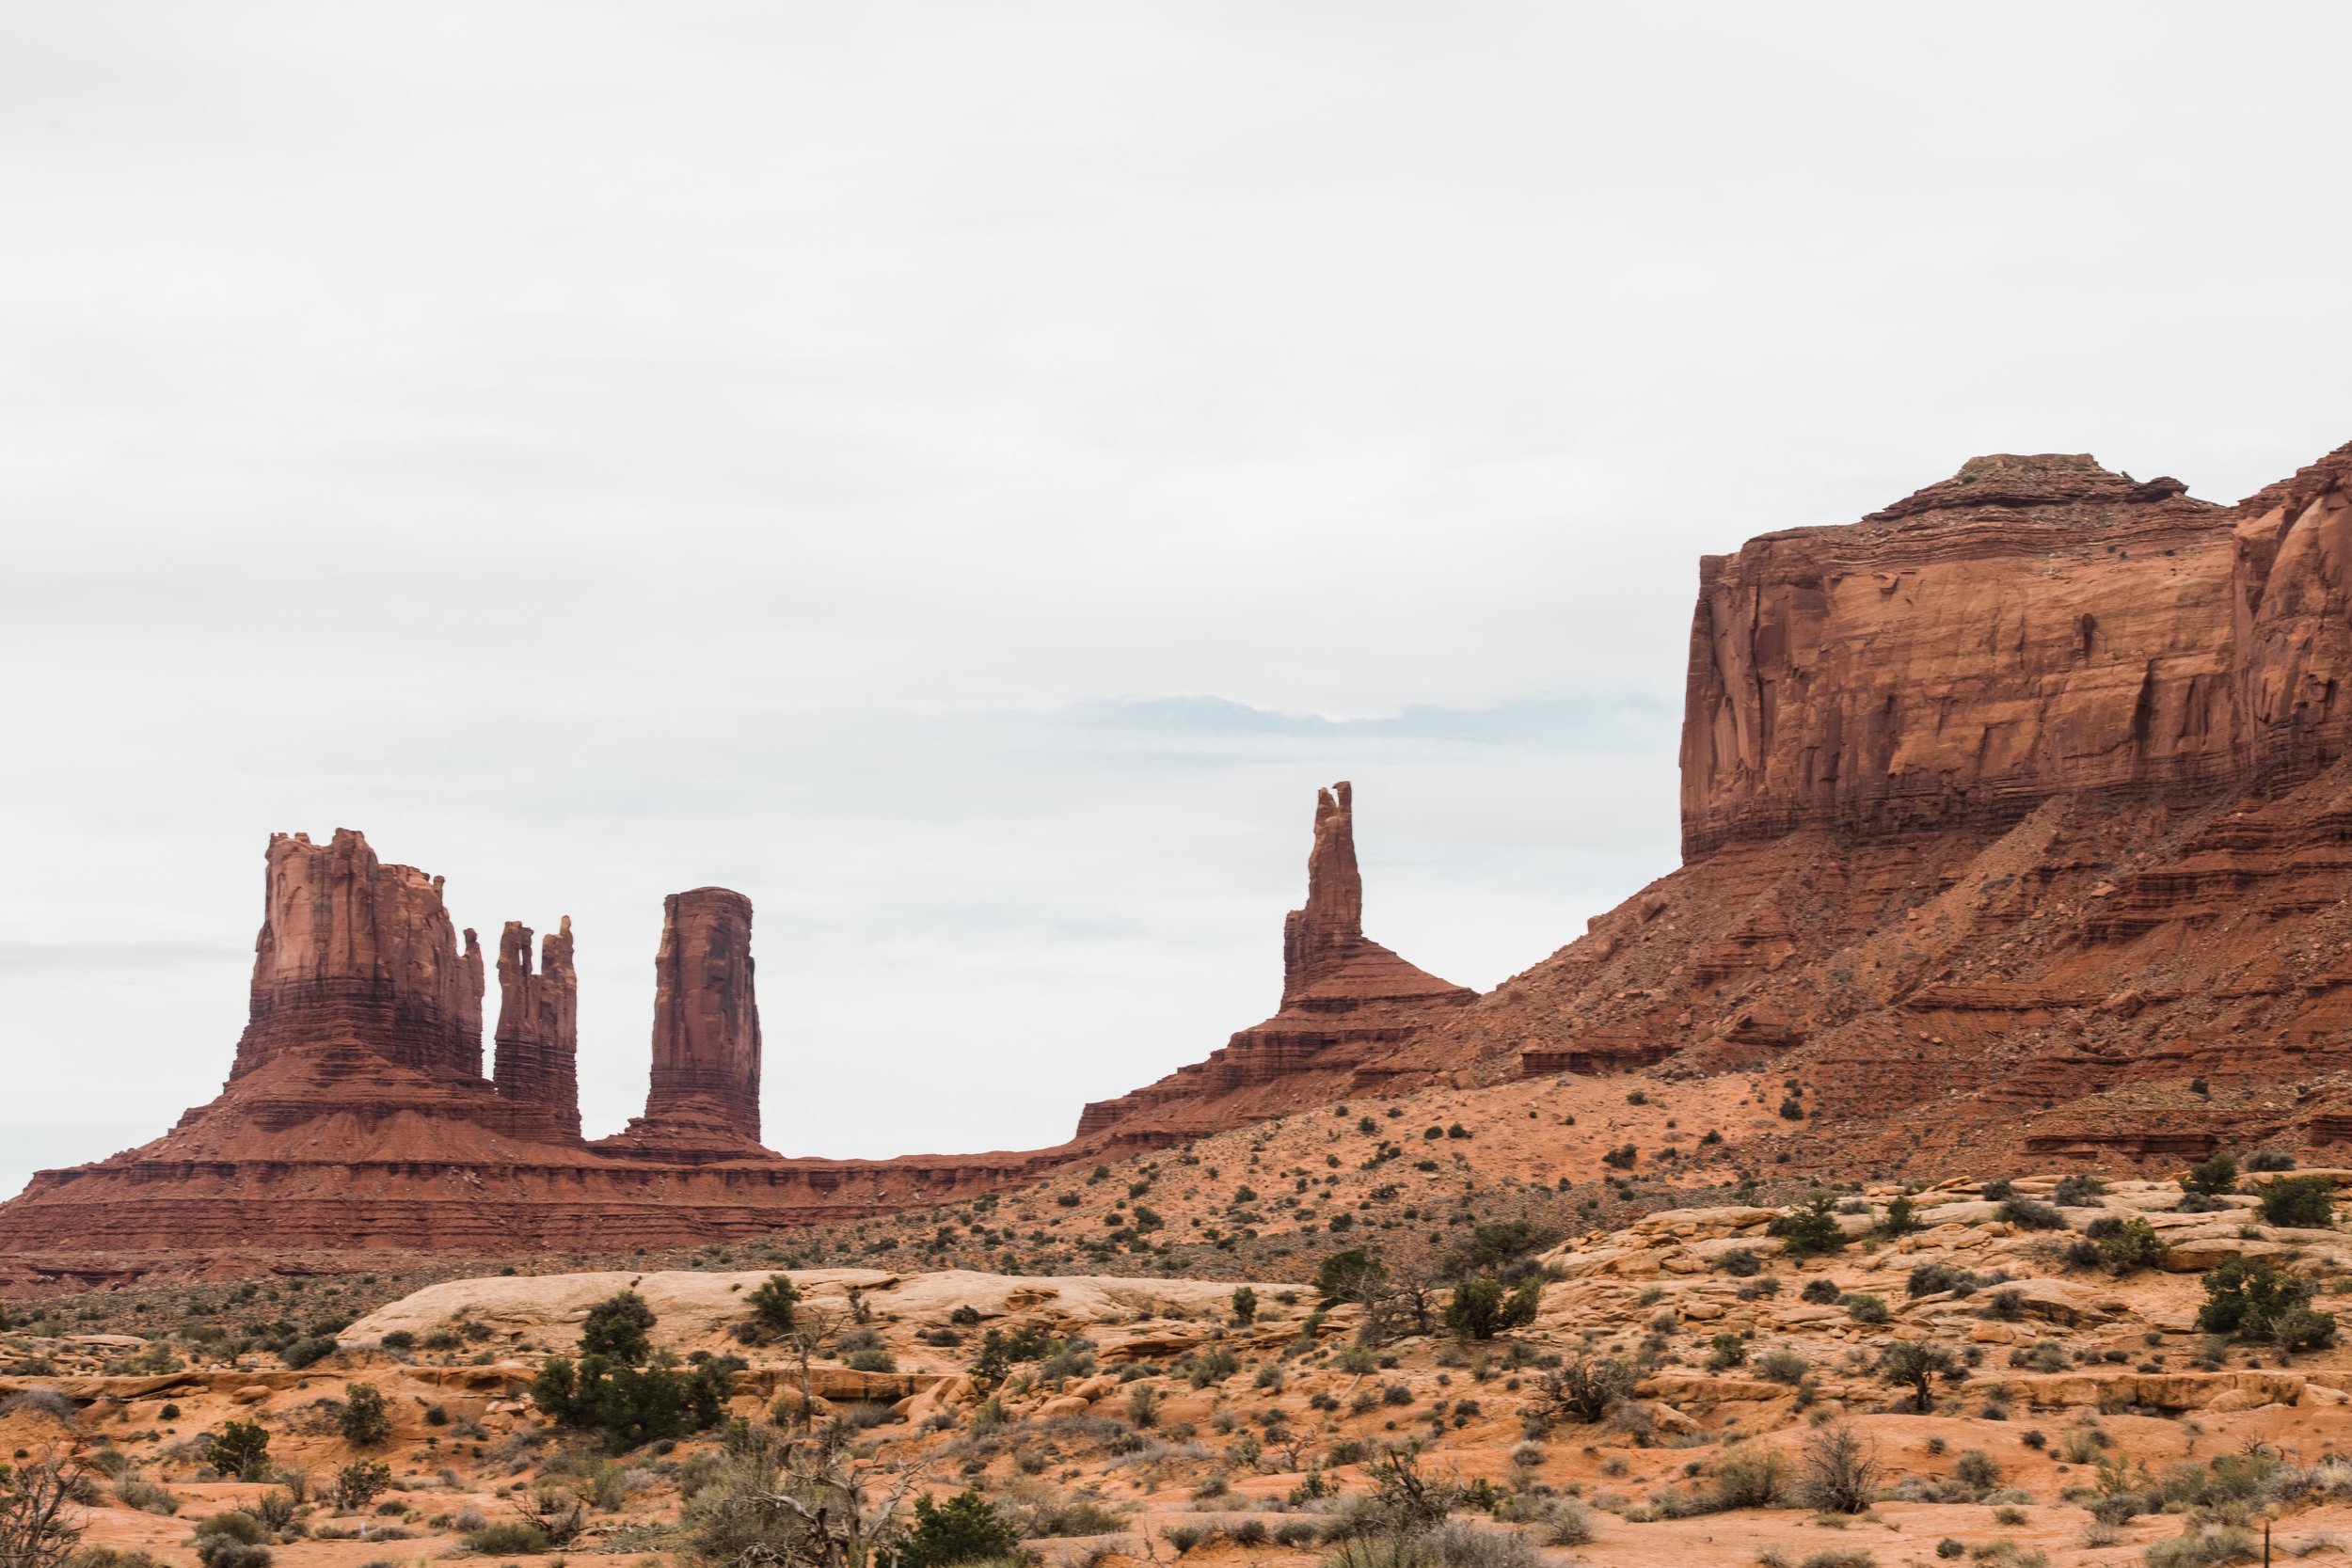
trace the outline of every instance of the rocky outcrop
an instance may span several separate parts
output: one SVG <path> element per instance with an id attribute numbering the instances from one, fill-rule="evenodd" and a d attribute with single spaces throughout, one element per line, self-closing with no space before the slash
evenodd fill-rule
<path id="1" fill-rule="evenodd" d="M 1237 1034 L 1209 1057 L 1119 1099 L 1087 1105 L 1077 1136 L 1144 1146 L 1164 1144 L 1344 1094 L 1360 1083 L 1367 1061 L 1411 1040 L 1441 1015 L 1476 1000 L 1476 992 L 1429 974 L 1362 934 L 1362 883 L 1354 844 L 1351 785 L 1343 781 L 1317 794 L 1306 902 L 1284 920 L 1282 1007 L 1271 1020 Z"/>
<path id="2" fill-rule="evenodd" d="M 2078 457 L 1988 458 L 1851 526 L 1774 532 L 1701 565 L 1682 752 L 1685 865 L 1594 922 L 1587 935 L 1370 1068 L 1482 1080 L 1565 1071 L 1763 1072 L 1800 1084 L 1790 1154 L 1939 1172 L 1985 1170 L 2033 1153 L 2111 1166 L 2167 1161 L 2269 1136 L 2322 1142 L 2352 1128 L 2352 784 L 2341 685 L 2352 672 L 2352 447 L 2229 509 L 2187 499 L 2172 480 L 2138 483 Z"/>
<path id="3" fill-rule="evenodd" d="M 705 887 L 668 896 L 656 969 L 656 995 L 651 1077 L 645 1113 L 607 1146 L 615 1153 L 706 1158 L 761 1154 L 759 1101 L 762 1045 L 751 953 L 752 901 L 730 889 Z"/>
<path id="4" fill-rule="evenodd" d="M 498 966 L 501 1001 L 495 1033 L 494 1081 L 501 1097 L 543 1111 L 549 1134 L 575 1141 L 580 1134 L 577 1072 L 578 999 L 570 918 L 564 916 L 558 930 L 543 939 L 537 974 L 532 970 L 532 931 L 519 922 L 508 922 L 502 934 Z"/>
<path id="5" fill-rule="evenodd" d="M 2337 692 L 2352 663 L 2352 502 L 2341 489 L 2352 461 L 2348 448 L 2232 510 L 2185 498 L 2178 481 L 2134 482 L 2082 456 L 1988 457 L 1852 526 L 1764 534 L 1732 556 L 1705 559 L 1692 636 L 1682 758 L 1685 857 L 1810 828 L 1853 837 L 2010 824 L 2053 796 L 2193 802 L 2307 775 L 2344 754 L 2347 710 Z"/>
<path id="6" fill-rule="evenodd" d="M 327 846 L 313 845 L 307 834 L 273 834 L 267 852 L 264 920 L 257 939 L 247 1026 L 239 1043 L 231 1078 L 252 1073 L 289 1051 L 314 1049 L 328 1041 L 353 1044 L 393 1063 L 438 1077 L 479 1078 L 482 1067 L 484 964 L 474 931 L 463 932 L 463 947 L 442 901 L 442 880 L 407 866 L 382 866 L 359 832 L 339 828 Z"/>
<path id="7" fill-rule="evenodd" d="M 753 989 L 748 898 L 707 888 L 671 897 L 660 958 L 651 1095 L 630 1132 L 591 1147 L 580 1142 L 577 1083 L 578 985 L 568 919 L 543 942 L 533 974 L 529 928 L 511 922 L 501 935 L 495 1080 L 482 1076 L 482 956 L 470 931 L 461 947 L 437 877 L 379 862 L 359 833 L 340 830 L 328 847 L 294 834 L 274 836 L 248 1023 L 224 1092 L 152 1143 L 87 1165 L 39 1173 L 25 1194 L 0 1206 L 0 1251 L 27 1276 L 126 1279 L 151 1260 L 298 1259 L 303 1265 L 363 1264 L 390 1253 L 494 1257 L 529 1249 L 667 1246 L 968 1197 L 1041 1174 L 1073 1150 L 858 1161 L 781 1158 L 757 1145 L 760 1032 Z"/>

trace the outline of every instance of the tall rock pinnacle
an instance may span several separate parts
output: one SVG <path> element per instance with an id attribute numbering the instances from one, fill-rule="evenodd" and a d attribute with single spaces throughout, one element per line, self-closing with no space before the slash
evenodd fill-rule
<path id="1" fill-rule="evenodd" d="M 580 1135 L 577 1069 L 578 1007 L 570 918 L 564 916 L 558 930 L 543 939 L 538 974 L 532 973 L 532 931 L 519 922 L 508 921 L 502 933 L 498 965 L 501 1000 L 495 1034 L 495 1081 L 501 1096 L 544 1111 L 552 1131 L 570 1139 Z"/>
<path id="2" fill-rule="evenodd" d="M 1352 785 L 1343 780 L 1318 793 L 1309 866 L 1309 886 L 1304 907 L 1289 912 L 1285 920 L 1283 997 L 1286 1005 L 1348 960 L 1362 947 L 1362 884 L 1353 841 Z"/>
<path id="3" fill-rule="evenodd" d="M 657 982 L 650 1088 L 643 1125 L 649 1129 L 671 1125 L 723 1134 L 757 1144 L 760 1127 L 759 1095 L 762 1050 L 750 947 L 753 909 L 748 897 L 730 890 L 707 886 L 666 898 L 664 930 L 656 961 Z"/>
<path id="4" fill-rule="evenodd" d="M 1393 1073 L 1385 1063 L 1446 1015 L 1475 1001 L 1478 993 L 1428 974 L 1362 934 L 1363 888 L 1354 843 L 1351 784 L 1343 781 L 1318 791 L 1304 906 L 1288 912 L 1284 923 L 1282 1003 L 1275 1018 L 1235 1034 L 1204 1060 L 1116 1100 L 1088 1104 L 1078 1125 L 1080 1138 L 1107 1134 L 1113 1142 L 1153 1148 L 1361 1088 L 1379 1088 Z"/>
<path id="5" fill-rule="evenodd" d="M 313 845 L 306 834 L 274 834 L 266 853 L 265 918 L 257 940 L 247 1027 L 240 1040 L 232 1079 L 292 1051 L 356 1043 L 395 1063 L 442 1076 L 479 1077 L 482 1066 L 484 960 L 473 930 L 463 932 L 463 948 L 442 900 L 442 879 L 407 866 L 381 864 L 360 832 L 340 828 L 326 846 Z"/>

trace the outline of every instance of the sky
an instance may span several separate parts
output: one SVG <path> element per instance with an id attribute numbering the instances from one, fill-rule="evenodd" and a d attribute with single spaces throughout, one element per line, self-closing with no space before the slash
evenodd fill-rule
<path id="1" fill-rule="evenodd" d="M 1369 933 L 1445 977 L 1486 989 L 1545 957 L 1677 859 L 1675 751 L 1696 560 L 1777 528 L 1848 522 L 1990 451 L 2078 451 L 2230 501 L 2352 437 L 2338 350 L 2352 325 L 2341 81 L 2352 14 L 2325 6 L 1324 3 L 296 3 L 0 0 L 0 1184 L 146 1141 L 219 1088 L 241 1024 L 268 833 L 360 827 L 384 857 L 441 875 L 460 926 L 576 922 L 588 1130 L 612 1131 L 643 1102 L 661 895 L 716 882 L 754 898 L 772 1147 L 838 1156 L 1043 1146 L 1068 1136 L 1080 1108 L 1197 1059 L 1277 1005 L 1281 914 L 1300 898 L 1314 787 L 1354 780 Z"/>

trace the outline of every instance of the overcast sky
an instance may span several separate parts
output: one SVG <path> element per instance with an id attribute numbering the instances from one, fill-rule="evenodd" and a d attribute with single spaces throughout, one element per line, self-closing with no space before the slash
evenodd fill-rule
<path id="1" fill-rule="evenodd" d="M 609 1132 L 642 1103 L 661 895 L 715 881 L 755 899 L 772 1146 L 837 1156 L 1040 1145 L 1067 1136 L 1082 1103 L 1152 1079 L 1271 1012 L 1317 784 L 1354 779 L 1371 933 L 1451 979 L 1487 988 L 1675 863 L 1675 742 L 1696 557 L 1788 525 L 1846 522 L 1990 451 L 2074 451 L 2229 501 L 2350 437 L 2341 7 L 2100 5 L 1068 4 L 0 2 L 0 1183 L 146 1140 L 219 1086 L 241 1022 L 269 832 L 361 827 L 383 856 L 441 874 L 460 925 L 577 923 L 586 1119 Z"/>

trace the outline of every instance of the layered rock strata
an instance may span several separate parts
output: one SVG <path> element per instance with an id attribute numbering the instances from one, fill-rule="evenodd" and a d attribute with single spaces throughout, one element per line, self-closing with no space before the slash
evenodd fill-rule
<path id="1" fill-rule="evenodd" d="M 1282 1006 L 1272 1019 L 1238 1033 L 1205 1060 L 1113 1101 L 1087 1105 L 1076 1135 L 1137 1146 L 1157 1146 L 1317 1101 L 1363 1085 L 1366 1062 L 1414 1038 L 1443 1015 L 1475 1001 L 1476 992 L 1431 975 L 1362 934 L 1362 881 L 1354 843 L 1351 784 L 1343 781 L 1317 793 L 1305 904 L 1284 919 Z"/>
<path id="2" fill-rule="evenodd" d="M 383 866 L 359 832 L 338 828 L 327 846 L 313 845 L 307 834 L 273 834 L 266 853 L 265 914 L 257 941 L 247 1026 L 238 1044 L 231 1078 L 254 1072 L 288 1051 L 311 1047 L 323 1039 L 349 1041 L 389 1062 L 435 1076 L 480 1078 L 485 969 L 475 932 L 463 932 L 463 946 L 442 901 L 442 881 L 408 866 Z"/>
<path id="3" fill-rule="evenodd" d="M 2049 1156 L 2100 1163 L 2163 1161 L 2270 1136 L 2323 1142 L 2352 1134 L 2352 793 L 2343 683 L 2352 675 L 2352 447 L 2228 509 L 2187 499 L 2172 480 L 2139 483 L 2076 457 L 1988 458 L 1854 525 L 1773 533 L 1701 565 L 1682 748 L 1685 865 L 1594 922 L 1588 934 L 1385 1059 L 1395 1083 L 1649 1069 L 1667 1075 L 1740 1070 L 1800 1085 L 1788 1152 L 1940 1172 Z"/>

